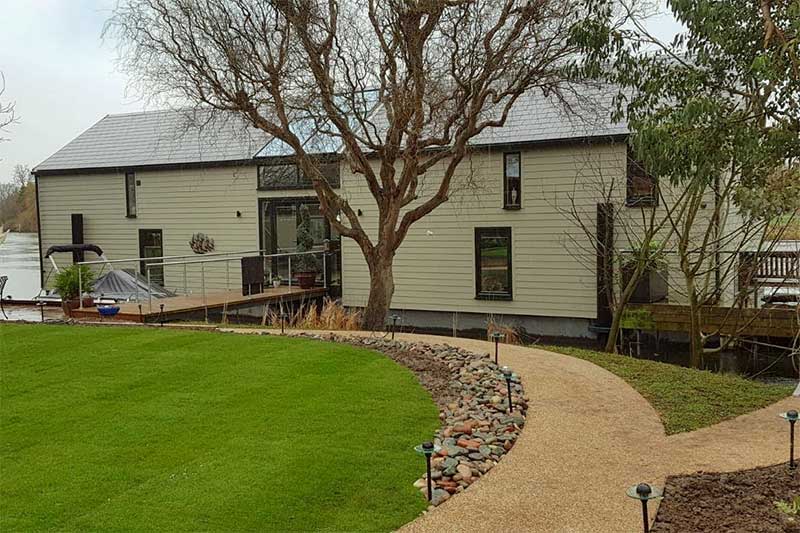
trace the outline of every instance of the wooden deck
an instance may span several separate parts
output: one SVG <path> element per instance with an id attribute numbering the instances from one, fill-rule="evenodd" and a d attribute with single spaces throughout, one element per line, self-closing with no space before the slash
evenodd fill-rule
<path id="1" fill-rule="evenodd" d="M 193 314 L 217 312 L 255 305 L 271 305 L 320 298 L 327 294 L 327 289 L 323 287 L 304 289 L 297 287 L 266 288 L 263 293 L 243 296 L 240 291 L 225 291 L 206 294 L 205 300 L 202 295 L 179 296 L 152 300 L 152 307 L 146 299 L 140 303 L 121 303 L 119 313 L 113 317 L 103 317 L 102 320 L 115 320 L 133 322 L 159 322 L 162 318 L 166 321 Z M 101 319 L 97 308 L 84 308 L 83 310 L 77 309 L 73 311 L 73 318 Z M 163 303 L 163 315 L 160 307 Z"/>
<path id="2" fill-rule="evenodd" d="M 800 315 L 797 310 L 784 308 L 762 308 L 758 309 L 748 308 L 744 309 L 708 306 L 703 308 L 701 318 L 704 330 L 708 333 L 718 332 L 722 335 L 783 338 L 793 338 L 800 330 Z M 666 304 L 629 304 L 628 309 L 632 311 L 645 311 L 654 324 L 654 329 L 658 331 L 689 332 L 690 328 L 689 306 Z"/>

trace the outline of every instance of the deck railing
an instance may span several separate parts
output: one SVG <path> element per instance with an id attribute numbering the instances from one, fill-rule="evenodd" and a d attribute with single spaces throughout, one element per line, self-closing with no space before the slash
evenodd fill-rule
<path id="1" fill-rule="evenodd" d="M 328 288 L 328 267 L 330 260 L 330 256 L 335 255 L 338 251 L 331 251 L 327 242 L 323 249 L 304 252 L 266 253 L 262 250 L 211 253 L 200 256 L 196 254 L 190 255 L 150 257 L 146 258 L 140 257 L 105 261 L 99 260 L 78 262 L 78 265 L 134 264 L 134 271 L 138 270 L 138 265 L 143 264 L 147 283 L 147 294 L 141 296 L 146 296 L 150 313 L 152 310 L 152 302 L 153 298 L 152 289 L 153 281 L 151 272 L 152 268 L 182 267 L 182 281 L 184 295 L 189 295 L 189 268 L 199 266 L 200 272 L 200 288 L 204 305 L 207 299 L 206 288 L 207 265 L 225 264 L 225 285 L 226 291 L 230 291 L 231 273 L 230 262 L 238 262 L 247 257 L 260 257 L 265 263 L 264 273 L 269 272 L 268 283 L 272 284 L 274 273 L 273 267 L 266 268 L 267 261 L 286 259 L 288 263 L 288 286 L 292 288 L 293 276 L 292 259 L 302 256 L 315 255 L 321 256 L 322 262 L 322 279 L 323 287 Z M 83 286 L 82 271 L 78 269 L 79 294 L 83 295 Z M 136 302 L 141 302 L 137 282 Z M 80 309 L 83 309 L 83 299 L 80 298 Z"/>

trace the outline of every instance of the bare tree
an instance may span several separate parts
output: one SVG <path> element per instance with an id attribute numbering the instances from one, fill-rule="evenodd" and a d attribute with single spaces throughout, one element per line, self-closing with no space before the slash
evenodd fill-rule
<path id="1" fill-rule="evenodd" d="M 538 89 L 556 98 L 584 75 L 576 60 L 591 52 L 591 46 L 607 37 L 611 25 L 621 24 L 610 0 L 351 0 L 125 0 L 116 11 L 108 27 L 120 39 L 123 65 L 150 95 L 241 115 L 253 126 L 284 142 L 294 154 L 300 170 L 310 179 L 320 201 L 321 212 L 340 234 L 355 241 L 366 259 L 370 275 L 370 292 L 364 315 L 364 328 L 381 328 L 394 292 L 393 257 L 413 224 L 448 200 L 455 172 L 470 151 L 470 141 L 485 130 L 502 126 L 522 93 Z M 339 143 L 347 166 L 367 187 L 377 206 L 378 229 L 372 232 L 365 228 L 345 195 L 333 188 L 320 171 L 318 159 L 305 143 L 309 137 L 295 126 L 299 120 L 314 124 L 314 132 Z"/>
<path id="2" fill-rule="evenodd" d="M 0 142 L 7 140 L 6 138 L 2 137 L 2 133 L 6 131 L 6 127 L 10 125 L 16 121 L 15 108 L 14 104 L 4 100 L 3 97 L 6 89 L 5 78 L 2 72 L 0 72 Z"/>
<path id="3" fill-rule="evenodd" d="M 624 207 L 626 180 L 624 174 L 626 166 L 636 166 L 644 174 L 641 163 L 629 158 L 618 167 L 604 168 L 603 158 L 587 156 L 578 170 L 572 191 L 568 193 L 566 206 L 555 202 L 554 207 L 567 221 L 579 230 L 577 237 L 568 231 L 564 233 L 565 248 L 572 257 L 591 271 L 597 269 L 596 259 L 601 256 L 607 268 L 599 269 L 597 278 L 598 290 L 603 292 L 611 314 L 611 325 L 604 350 L 612 353 L 617 351 L 620 328 L 629 303 L 642 276 L 665 261 L 672 244 L 673 231 L 669 223 L 670 217 L 679 206 L 685 193 L 675 195 L 678 201 L 666 206 L 632 205 Z M 602 228 L 595 220 L 597 208 L 602 208 L 606 221 Z M 591 198 L 593 202 L 585 203 L 584 198 Z"/>

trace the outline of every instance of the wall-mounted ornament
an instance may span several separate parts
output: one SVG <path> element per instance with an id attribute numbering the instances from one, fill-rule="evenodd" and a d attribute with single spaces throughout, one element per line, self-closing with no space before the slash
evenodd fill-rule
<path id="1" fill-rule="evenodd" d="M 205 234 L 199 232 L 192 235 L 189 244 L 193 252 L 197 254 L 206 254 L 215 250 L 215 245 L 214 240 Z"/>

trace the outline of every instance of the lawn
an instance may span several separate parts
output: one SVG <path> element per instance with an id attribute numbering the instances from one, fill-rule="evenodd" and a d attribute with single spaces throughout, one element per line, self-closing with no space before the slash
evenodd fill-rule
<path id="1" fill-rule="evenodd" d="M 667 434 L 672 434 L 696 430 L 766 406 L 790 395 L 794 390 L 793 386 L 765 384 L 729 374 L 721 374 L 697 370 L 659 362 L 577 348 L 560 346 L 540 346 L 542 348 L 587 360 L 617 375 L 626 381 L 648 400 L 660 415 Z"/>
<path id="2" fill-rule="evenodd" d="M 430 437 L 438 425 L 437 408 L 411 372 L 373 351 L 311 340 L 152 328 L 96 327 L 0 324 L 0 531 L 38 530 L 259 531 L 357 530 L 388 531 L 412 519 L 424 509 L 426 503 L 412 484 L 424 470 L 424 463 L 411 447 Z"/>

